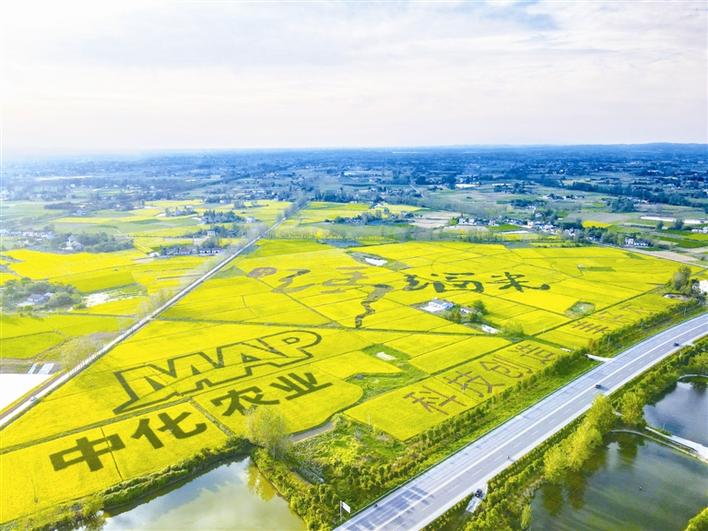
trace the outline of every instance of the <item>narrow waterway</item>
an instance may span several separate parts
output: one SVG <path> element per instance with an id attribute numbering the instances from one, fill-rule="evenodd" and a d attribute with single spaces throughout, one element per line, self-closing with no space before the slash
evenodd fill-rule
<path id="1" fill-rule="evenodd" d="M 286 501 L 280 497 L 249 459 L 245 458 L 240 461 L 222 465 L 175 488 L 143 502 L 118 514 L 108 516 L 104 529 L 108 531 L 133 529 L 148 530 L 202 529 L 217 530 L 276 530 L 281 531 L 300 530 L 304 528 L 302 521 L 291 512 Z"/>

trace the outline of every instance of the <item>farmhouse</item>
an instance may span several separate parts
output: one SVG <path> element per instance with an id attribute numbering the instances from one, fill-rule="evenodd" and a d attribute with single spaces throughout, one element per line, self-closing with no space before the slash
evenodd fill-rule
<path id="1" fill-rule="evenodd" d="M 704 294 L 708 294 L 708 280 L 700 280 L 698 283 L 698 288 L 700 292 Z"/>
<path id="2" fill-rule="evenodd" d="M 17 305 L 18 308 L 24 308 L 42 305 L 48 302 L 51 296 L 51 293 L 46 293 L 42 294 L 33 294 L 29 296 L 26 300 L 22 302 Z"/>
<path id="3" fill-rule="evenodd" d="M 626 238 L 625 239 L 625 246 L 632 247 L 649 247 L 651 243 L 645 240 L 637 239 L 632 237 L 628 237 Z"/>

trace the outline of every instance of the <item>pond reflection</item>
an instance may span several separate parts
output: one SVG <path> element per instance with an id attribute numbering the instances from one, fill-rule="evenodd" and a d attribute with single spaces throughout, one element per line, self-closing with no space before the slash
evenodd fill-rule
<path id="1" fill-rule="evenodd" d="M 698 378 L 691 381 L 680 381 L 669 389 L 655 404 L 645 406 L 644 411 L 646 420 L 650 425 L 667 430 L 676 435 L 708 446 L 708 395 L 706 388 L 707 378 Z"/>
<path id="2" fill-rule="evenodd" d="M 302 521 L 291 512 L 286 501 L 278 495 L 272 486 L 260 473 L 248 458 L 241 461 L 222 465 L 173 489 L 117 514 L 108 516 L 104 529 L 108 531 L 132 529 L 151 530 L 184 529 L 283 530 L 300 530 L 304 528 Z"/>
<path id="3" fill-rule="evenodd" d="M 605 530 L 628 529 L 641 529 L 682 530 L 690 518 L 706 505 L 708 486 L 708 465 L 664 446 L 631 434 L 617 434 L 589 460 L 588 465 L 582 472 L 570 475 L 565 486 L 546 485 L 536 493 L 532 502 L 533 515 L 531 529 L 545 530 L 549 529 L 574 531 L 580 529 Z"/>

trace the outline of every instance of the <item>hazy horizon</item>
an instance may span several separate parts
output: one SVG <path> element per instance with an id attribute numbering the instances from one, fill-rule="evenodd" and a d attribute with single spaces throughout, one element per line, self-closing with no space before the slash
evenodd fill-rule
<path id="1" fill-rule="evenodd" d="M 567 2 L 535 1 L 351 3 L 119 2 L 96 3 L 78 1 L 62 3 L 38 2 L 3 4 L 1 65 L 2 145 L 4 157 L 107 154 L 165 151 L 406 148 L 423 147 L 594 145 L 708 142 L 707 67 L 708 10 L 704 2 Z"/>
<path id="2" fill-rule="evenodd" d="M 643 147 L 668 148 L 694 147 L 708 149 L 708 143 L 688 142 L 646 142 L 642 143 L 618 143 L 610 144 L 604 143 L 582 144 L 480 144 L 440 145 L 356 146 L 312 146 L 290 147 L 264 147 L 184 148 L 131 149 L 111 151 L 106 150 L 80 151 L 45 152 L 5 153 L 4 157 L 6 161 L 23 161 L 28 158 L 43 159 L 56 159 L 85 157 L 94 158 L 120 157 L 133 158 L 167 155 L 183 155 L 217 153 L 225 154 L 232 153 L 264 153 L 338 151 L 376 151 L 409 150 L 417 152 L 422 152 L 426 150 L 478 150 L 483 151 L 525 149 L 558 149 L 589 148 L 606 149 L 621 148 L 634 149 Z"/>

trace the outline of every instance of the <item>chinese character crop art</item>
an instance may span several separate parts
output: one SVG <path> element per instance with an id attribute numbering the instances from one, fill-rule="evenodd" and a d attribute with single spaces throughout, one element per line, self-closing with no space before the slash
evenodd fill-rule
<path id="1" fill-rule="evenodd" d="M 35 1 L 0 3 L 0 108 L 0 531 L 57 529 L 351 531 L 585 529 L 706 529 L 708 322 L 708 62 L 708 12 L 703 0 L 633 2 L 536 0 L 203 2 Z"/>

